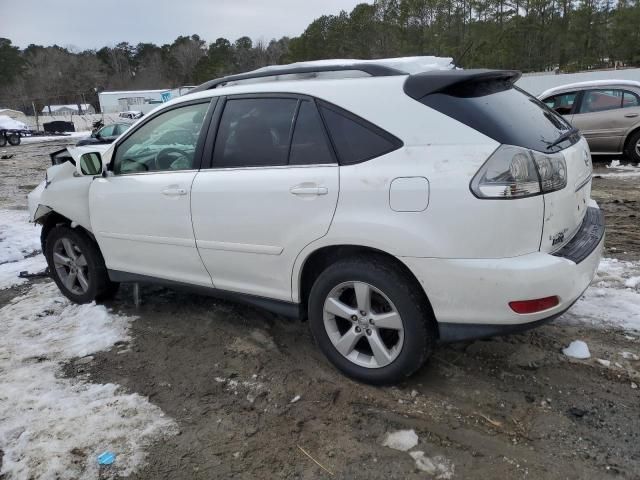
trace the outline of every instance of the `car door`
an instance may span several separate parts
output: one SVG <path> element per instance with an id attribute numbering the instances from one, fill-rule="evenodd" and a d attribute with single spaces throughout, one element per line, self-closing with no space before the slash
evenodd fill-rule
<path id="1" fill-rule="evenodd" d="M 203 265 L 196 248 L 190 212 L 191 186 L 200 165 L 206 127 L 210 119 L 210 99 L 205 99 L 164 109 L 131 131 L 117 143 L 110 160 L 108 174 L 93 181 L 90 189 L 89 200 L 92 230 L 104 256 L 107 267 L 111 270 L 193 284 L 211 286 L 211 279 Z M 180 143 L 175 143 L 175 132 L 180 132 Z"/>
<path id="2" fill-rule="evenodd" d="M 624 91 L 620 89 L 608 88 L 592 89 L 584 91 L 579 107 L 572 117 L 572 124 L 580 129 L 587 140 L 592 151 L 602 153 L 617 153 L 622 151 L 624 136 L 631 119 L 626 116 L 632 109 L 623 109 L 623 101 Z"/>
<path id="3" fill-rule="evenodd" d="M 337 204 L 339 185 L 339 169 L 314 101 L 305 97 L 284 95 L 230 96 L 221 103 L 215 146 L 211 143 L 211 165 L 197 174 L 192 189 L 192 218 L 198 249 L 216 288 L 291 301 L 291 274 L 295 258 L 306 245 L 327 233 Z"/>

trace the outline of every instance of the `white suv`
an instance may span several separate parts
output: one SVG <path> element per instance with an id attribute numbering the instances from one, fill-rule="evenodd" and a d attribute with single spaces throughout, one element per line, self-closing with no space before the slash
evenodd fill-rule
<path id="1" fill-rule="evenodd" d="M 529 328 L 560 315 L 578 299 L 594 277 L 604 239 L 603 215 L 590 197 L 592 166 L 587 143 L 568 123 L 542 103 L 513 85 L 520 75 L 513 71 L 453 70 L 408 74 L 381 62 L 341 63 L 278 67 L 212 81 L 146 115 L 102 153 L 69 148 L 72 159 L 49 168 L 46 180 L 28 197 L 33 220 L 43 225 L 42 242 L 51 273 L 62 292 L 74 302 L 88 302 L 112 295 L 120 282 L 155 282 L 245 301 L 284 315 L 307 318 L 318 345 L 334 365 L 353 378 L 373 384 L 394 383 L 418 370 L 437 343 L 507 333 Z"/>

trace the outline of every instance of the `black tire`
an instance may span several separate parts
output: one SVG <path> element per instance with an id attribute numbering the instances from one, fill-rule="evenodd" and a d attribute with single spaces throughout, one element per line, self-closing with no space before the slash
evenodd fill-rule
<path id="1" fill-rule="evenodd" d="M 7 139 L 5 135 L 4 134 L 0 134 L 0 147 L 5 147 L 7 143 Z"/>
<path id="2" fill-rule="evenodd" d="M 110 281 L 108 275 L 104 260 L 96 243 L 84 232 L 65 226 L 56 226 L 48 233 L 45 246 L 45 255 L 51 276 L 63 294 L 75 303 L 88 303 L 95 300 L 105 299 L 117 291 L 117 285 Z M 61 276 L 66 272 L 57 270 L 63 268 L 54 262 L 54 253 L 60 246 L 65 239 L 70 241 L 73 245 L 77 256 L 83 255 L 87 265 L 83 269 L 83 275 L 88 285 L 85 291 L 74 291 L 67 286 Z M 83 289 L 78 283 L 77 290 Z M 63 269 L 68 273 L 68 266 Z"/>
<path id="3" fill-rule="evenodd" d="M 640 163 L 640 130 L 637 130 L 630 135 L 627 141 L 625 153 L 629 160 L 635 163 Z"/>
<path id="4" fill-rule="evenodd" d="M 10 145 L 15 146 L 16 146 L 20 145 L 21 141 L 21 137 L 20 135 L 16 133 L 11 133 L 13 134 L 9 134 L 7 138 Z"/>
<path id="5" fill-rule="evenodd" d="M 437 338 L 436 322 L 423 294 L 414 280 L 407 275 L 401 268 L 383 257 L 371 256 L 364 256 L 352 259 L 342 260 L 330 266 L 320 274 L 313 285 L 309 296 L 308 311 L 311 331 L 318 345 L 331 363 L 349 377 L 367 384 L 381 385 L 397 383 L 410 376 L 418 370 L 432 354 Z M 345 282 L 364 282 L 383 293 L 394 305 L 402 320 L 404 332 L 404 341 L 397 357 L 390 364 L 377 368 L 371 368 L 360 366 L 343 356 L 332 343 L 324 323 L 324 303 L 331 291 Z"/>

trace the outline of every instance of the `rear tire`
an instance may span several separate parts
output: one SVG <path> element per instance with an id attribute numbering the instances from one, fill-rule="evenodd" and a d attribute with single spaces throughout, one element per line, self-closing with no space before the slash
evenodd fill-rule
<path id="1" fill-rule="evenodd" d="M 20 135 L 16 133 L 11 133 L 13 134 L 8 135 L 8 140 L 9 144 L 13 146 L 17 146 L 20 145 L 21 141 L 21 139 Z"/>
<path id="2" fill-rule="evenodd" d="M 309 320 L 312 333 L 320 348 L 334 366 L 353 379 L 370 384 L 379 385 L 396 383 L 415 373 L 431 355 L 437 338 L 437 332 L 435 320 L 418 285 L 401 268 L 383 257 L 365 256 L 341 261 L 328 267 L 316 279 L 309 296 Z"/>
<path id="3" fill-rule="evenodd" d="M 88 303 L 92 301 L 104 299 L 117 291 L 117 285 L 110 281 L 108 275 L 104 260 L 96 243 L 87 235 L 81 231 L 65 226 L 56 226 L 48 233 L 45 246 L 45 254 L 51 276 L 63 294 L 75 303 Z"/>
<path id="4" fill-rule="evenodd" d="M 5 135 L 4 134 L 0 134 L 0 147 L 5 147 L 7 143 L 7 139 Z"/>
<path id="5" fill-rule="evenodd" d="M 625 153 L 630 160 L 635 163 L 640 163 L 640 129 L 631 134 L 627 142 L 626 149 Z"/>

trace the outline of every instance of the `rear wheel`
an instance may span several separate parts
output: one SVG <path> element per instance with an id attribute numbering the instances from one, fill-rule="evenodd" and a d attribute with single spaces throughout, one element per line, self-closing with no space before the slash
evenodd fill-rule
<path id="1" fill-rule="evenodd" d="M 309 317 L 311 330 L 322 351 L 335 366 L 347 375 L 362 382 L 373 384 L 386 384 L 395 383 L 409 376 L 422 366 L 433 350 L 436 338 L 435 322 L 416 283 L 398 267 L 385 259 L 364 257 L 359 259 L 341 261 L 332 265 L 319 275 L 311 290 L 309 298 Z"/>
<path id="2" fill-rule="evenodd" d="M 21 139 L 20 135 L 16 133 L 11 133 L 13 134 L 9 134 L 7 138 L 10 145 L 15 146 L 20 145 L 21 141 Z"/>
<path id="3" fill-rule="evenodd" d="M 626 155 L 631 161 L 636 163 L 640 163 L 640 129 L 631 134 L 627 142 L 626 151 Z"/>
<path id="4" fill-rule="evenodd" d="M 0 134 L 0 147 L 2 147 L 6 146 L 7 142 L 7 139 L 5 135 L 1 133 Z"/>
<path id="5" fill-rule="evenodd" d="M 84 233 L 65 226 L 59 226 L 52 229 L 48 234 L 46 242 L 45 254 L 51 275 L 61 291 L 68 298 L 77 303 L 86 303 L 96 300 L 100 300 L 114 294 L 117 289 L 117 284 L 110 282 L 104 260 L 95 242 Z"/>

